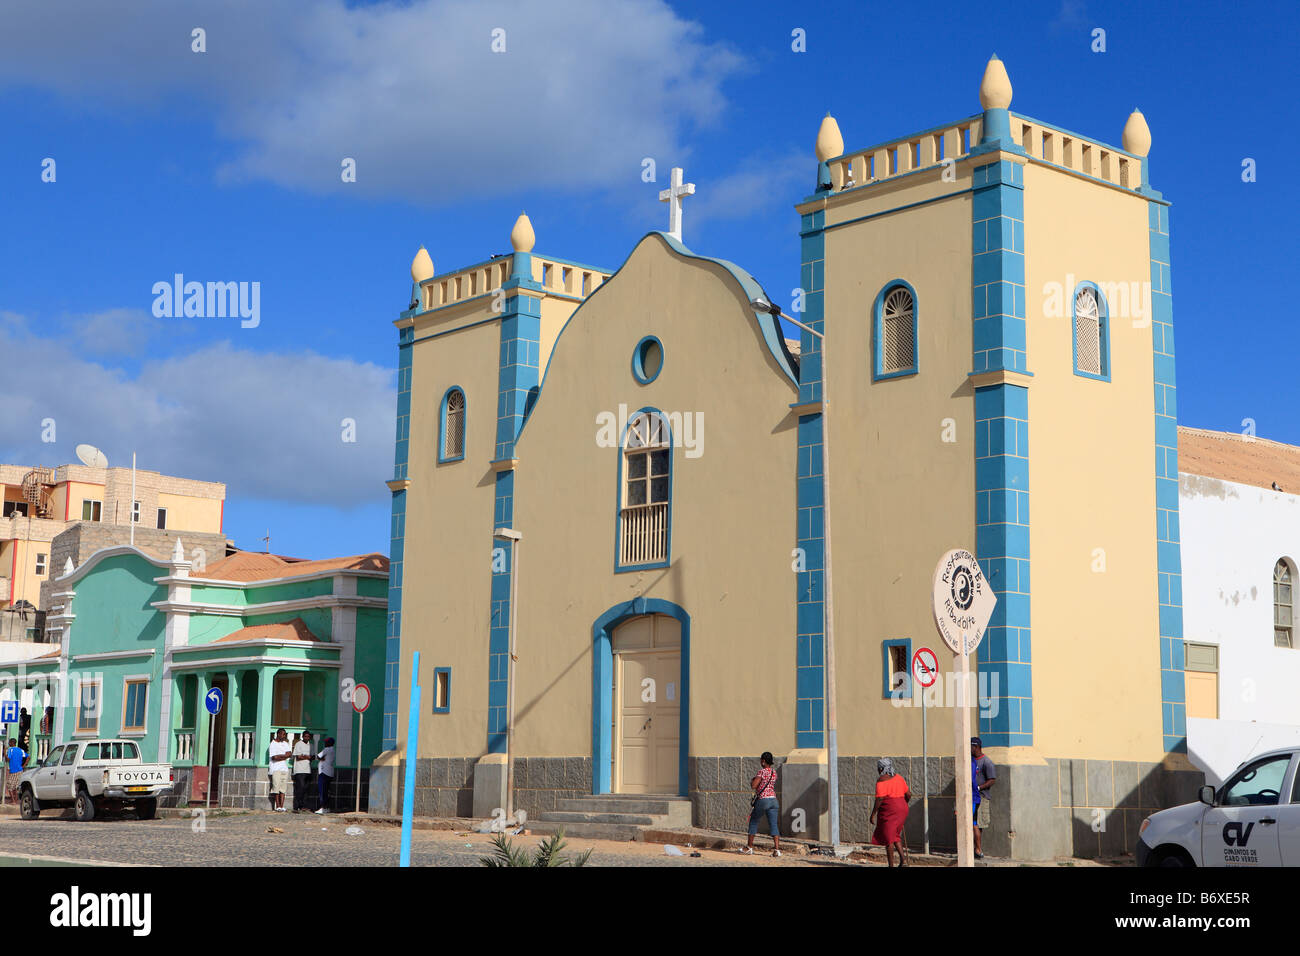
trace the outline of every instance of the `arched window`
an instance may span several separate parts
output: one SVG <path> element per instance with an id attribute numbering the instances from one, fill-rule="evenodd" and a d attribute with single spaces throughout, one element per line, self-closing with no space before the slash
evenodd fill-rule
<path id="1" fill-rule="evenodd" d="M 874 343 L 875 347 L 874 378 L 878 379 L 917 373 L 918 368 L 917 357 L 917 318 L 915 293 L 906 282 L 896 281 L 886 286 L 877 298 L 874 310 Z"/>
<path id="2" fill-rule="evenodd" d="M 618 571 L 667 564 L 669 549 L 672 437 L 668 419 L 656 410 L 647 410 L 639 413 L 631 420 L 626 431 L 620 463 L 620 508 L 618 538 Z"/>
<path id="3" fill-rule="evenodd" d="M 1105 300 L 1098 288 L 1093 283 L 1083 283 L 1076 288 L 1074 298 L 1074 370 L 1077 375 L 1110 381 L 1108 337 L 1108 318 Z"/>
<path id="4" fill-rule="evenodd" d="M 439 461 L 443 462 L 456 461 L 464 458 L 465 446 L 466 402 L 464 392 L 454 386 L 445 393 L 442 405 Z"/>
<path id="5" fill-rule="evenodd" d="M 1293 648 L 1293 593 L 1292 589 L 1293 577 L 1292 570 L 1288 561 L 1281 559 L 1276 563 L 1273 576 L 1274 608 L 1274 630 L 1275 646 L 1285 648 Z"/>

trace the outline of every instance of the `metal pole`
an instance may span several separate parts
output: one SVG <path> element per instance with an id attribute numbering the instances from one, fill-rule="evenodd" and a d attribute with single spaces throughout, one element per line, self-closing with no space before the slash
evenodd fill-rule
<path id="1" fill-rule="evenodd" d="M 959 867 L 973 867 L 973 806 L 972 777 L 969 760 L 971 729 L 970 711 L 968 706 L 969 656 L 963 652 L 955 655 L 958 659 L 958 689 L 956 695 L 957 703 L 954 720 L 956 741 L 955 764 L 957 811 L 957 862 Z"/>
<path id="2" fill-rule="evenodd" d="M 209 742 L 209 756 L 208 769 L 209 771 L 205 797 L 206 799 L 206 807 L 210 809 L 211 801 L 212 780 L 213 762 L 215 753 L 214 738 L 214 734 L 215 714 L 210 713 Z"/>
<path id="3" fill-rule="evenodd" d="M 514 725 L 516 673 L 515 663 L 517 643 L 519 559 L 521 538 L 516 538 L 512 541 L 511 556 L 510 642 L 508 669 L 507 758 L 507 798 L 506 817 L 508 821 L 513 819 L 514 813 L 513 799 L 514 790 L 513 735 Z"/>
<path id="4" fill-rule="evenodd" d="M 421 690 L 419 682 L 419 669 L 420 651 L 415 651 L 413 657 L 411 695 L 408 711 L 408 729 L 405 749 L 406 753 L 405 779 L 399 866 L 410 867 L 410 849 L 413 819 L 413 809 L 416 774 L 416 764 L 418 757 L 418 737 L 421 706 Z"/>
<path id="5" fill-rule="evenodd" d="M 360 809 L 360 802 L 362 755 L 362 744 L 364 721 L 364 710 L 359 713 L 359 721 L 357 745 L 356 780 L 356 797 L 355 812 L 359 813 Z"/>
<path id="6" fill-rule="evenodd" d="M 130 532 L 130 543 L 132 547 L 134 546 L 135 514 L 136 473 L 136 453 L 133 451 L 132 460 L 132 471 L 131 498 L 129 514 Z"/>
<path id="7" fill-rule="evenodd" d="M 835 668 L 831 533 L 832 527 L 831 513 L 829 393 L 829 364 L 827 360 L 826 341 L 824 333 L 821 337 L 822 420 L 823 438 L 823 484 L 824 564 L 825 570 L 824 593 L 825 673 L 828 745 L 831 844 L 837 847 L 840 843 L 840 819 L 838 765 L 836 687 L 836 672 Z"/>
<path id="8" fill-rule="evenodd" d="M 925 694 L 927 688 L 921 687 L 923 732 L 923 777 L 924 781 L 923 798 L 923 827 L 924 853 L 928 856 L 930 852 L 929 831 L 928 794 L 928 731 L 927 710 Z"/>

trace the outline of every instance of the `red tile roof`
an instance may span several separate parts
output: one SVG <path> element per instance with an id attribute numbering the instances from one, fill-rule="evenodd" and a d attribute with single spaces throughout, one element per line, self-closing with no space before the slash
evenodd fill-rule
<path id="1" fill-rule="evenodd" d="M 286 577 L 293 577 L 331 570 L 351 570 L 389 572 L 389 558 L 377 553 L 316 560 L 305 560 L 263 553 L 240 551 L 210 565 L 196 576 L 213 579 L 239 581 L 255 581 Z"/>
<path id="2" fill-rule="evenodd" d="M 1236 433 L 1179 427 L 1179 454 L 1178 463 L 1180 472 L 1272 489 L 1275 483 L 1281 491 L 1300 495 L 1300 447 Z"/>
<path id="3" fill-rule="evenodd" d="M 242 628 L 212 643 L 225 643 L 256 640 L 321 641 L 321 639 L 314 635 L 301 618 L 295 618 L 286 622 L 250 626 Z"/>

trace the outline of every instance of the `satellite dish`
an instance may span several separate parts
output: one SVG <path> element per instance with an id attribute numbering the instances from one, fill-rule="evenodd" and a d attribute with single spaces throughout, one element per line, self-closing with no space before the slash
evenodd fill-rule
<path id="1" fill-rule="evenodd" d="M 104 453 L 93 445 L 85 444 L 78 444 L 75 450 L 77 456 L 83 464 L 91 467 L 108 468 L 108 460 Z"/>

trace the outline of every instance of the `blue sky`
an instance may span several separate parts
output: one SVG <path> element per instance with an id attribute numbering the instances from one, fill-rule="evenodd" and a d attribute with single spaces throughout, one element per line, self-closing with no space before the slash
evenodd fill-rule
<path id="1" fill-rule="evenodd" d="M 744 3 L 671 4 L 638 0 L 357 4 L 238 0 L 184 4 L 145 0 L 122 7 L 72 0 L 10 4 L 0 42 L 0 223 L 1 461 L 54 464 L 71 461 L 76 443 L 96 443 L 119 465 L 138 450 L 141 467 L 227 483 L 226 530 L 240 547 L 257 548 L 269 528 L 274 551 L 309 557 L 387 550 L 396 356 L 394 318 L 408 301 L 410 256 L 424 243 L 440 272 L 509 250 L 508 233 L 520 208 L 529 211 L 540 252 L 615 268 L 645 231 L 666 227 L 666 209 L 656 200 L 671 165 L 682 165 L 699 192 L 686 203 L 686 245 L 749 269 L 782 305 L 798 282 L 797 218 L 792 207 L 815 182 L 812 145 L 822 114 L 833 111 L 851 150 L 976 113 L 983 65 L 993 51 L 1005 61 L 1015 90 L 1012 109 L 1117 145 L 1129 111 L 1141 107 L 1152 129 L 1151 180 L 1171 200 L 1180 422 L 1238 432 L 1249 417 L 1260 436 L 1300 444 L 1295 327 L 1283 290 L 1296 267 L 1296 6 L 1063 2 L 964 5 Z M 198 281 L 260 282 L 260 322 L 252 329 L 231 318 L 154 318 L 152 286 L 179 273 Z M 660 183 L 641 182 L 642 158 L 655 158 Z M 55 418 L 57 442 L 41 444 L 42 419 Z M 343 158 L 356 159 L 357 182 L 340 181 Z M 192 28 L 206 30 L 206 53 L 192 52 Z M 1256 160 L 1257 182 L 1242 182 L 1243 159 Z M 494 28 L 505 29 L 505 53 L 490 50 Z M 792 51 L 792 30 L 806 31 L 806 53 Z M 344 418 L 356 421 L 356 442 L 342 441 Z M 41 182 L 45 158 L 55 159 L 55 182 Z M 1095 29 L 1105 30 L 1105 52 L 1092 51 Z"/>

